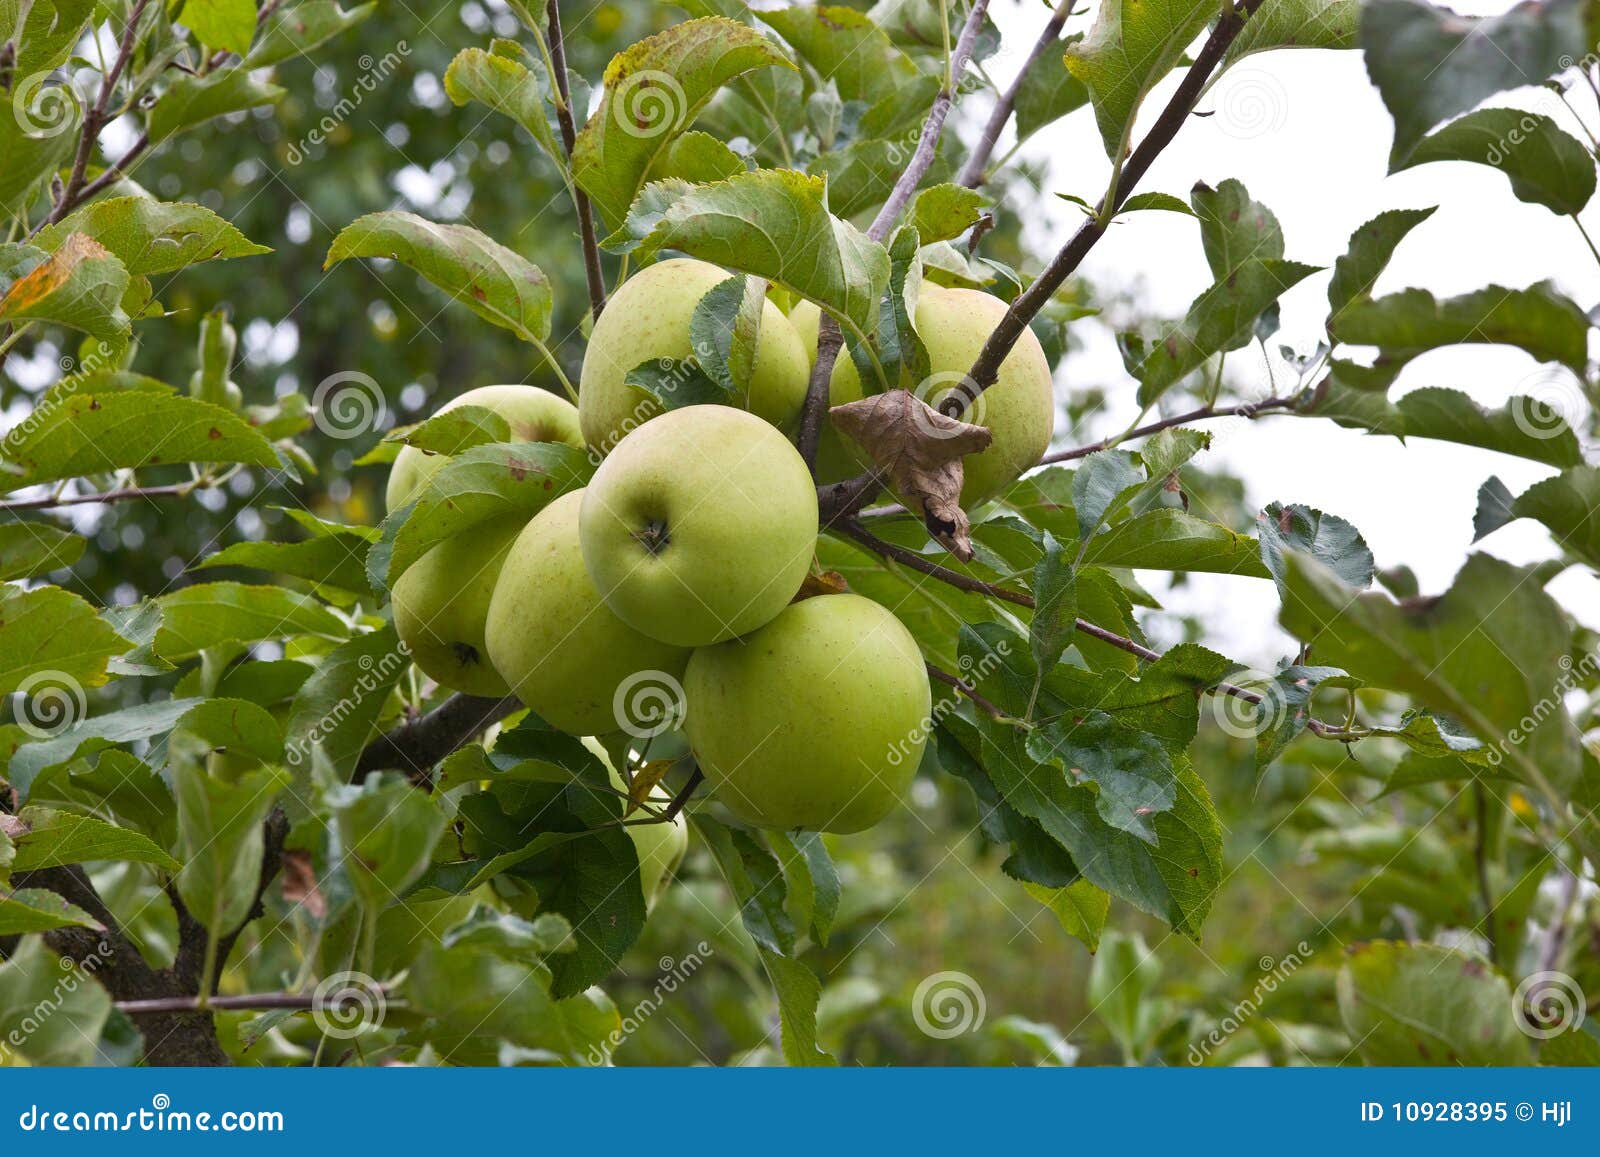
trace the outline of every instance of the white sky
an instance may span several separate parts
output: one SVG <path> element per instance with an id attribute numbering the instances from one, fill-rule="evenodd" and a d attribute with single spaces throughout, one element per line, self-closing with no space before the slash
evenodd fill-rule
<path id="1" fill-rule="evenodd" d="M 1571 221 L 1514 198 L 1504 176 L 1484 165 L 1439 163 L 1385 177 L 1392 124 L 1357 51 L 1290 50 L 1247 57 L 1221 80 L 1199 107 L 1216 115 L 1192 118 L 1139 186 L 1186 197 L 1193 183 L 1236 177 L 1280 218 L 1291 258 L 1330 268 L 1355 228 L 1386 208 L 1440 206 L 1402 244 L 1374 291 L 1380 294 L 1418 285 L 1444 297 L 1494 284 L 1516 287 L 1551 278 L 1585 310 L 1600 302 L 1600 268 Z M 1426 593 L 1443 590 L 1470 550 L 1477 486 L 1493 472 L 1516 493 L 1555 471 L 1514 457 L 1437 442 L 1368 436 L 1318 419 L 1276 418 L 1249 424 L 1234 421 L 1201 462 L 1224 466 L 1245 480 L 1252 503 L 1300 501 L 1348 519 L 1363 532 L 1381 567 L 1409 565 Z M 1144 211 L 1125 218 L 1096 246 L 1080 271 L 1100 286 L 1140 286 L 1150 312 L 1177 318 L 1211 281 L 1192 217 Z M 1427 385 L 1460 388 L 1484 405 L 1500 405 L 1513 393 L 1533 393 L 1574 419 L 1582 414 L 1570 376 L 1515 349 L 1479 345 L 1427 353 L 1403 372 L 1391 398 Z M 1166 599 L 1169 608 L 1207 611 L 1214 643 L 1241 661 L 1268 666 L 1287 646 L 1274 624 L 1277 604 L 1254 579 L 1199 575 Z M 1109 178 L 1109 164 L 1089 110 L 1083 109 L 1032 138 L 1022 152 L 1051 162 L 1050 189 L 1096 200 Z M 1089 431 L 1057 431 L 1072 445 L 1124 427 L 1137 412 L 1133 384 L 1103 326 L 1086 325 L 1090 349 L 1067 365 L 1068 380 L 1109 384 L 1115 408 Z M 1037 0 L 998 0 L 991 8 L 1006 45 L 990 74 L 1009 81 L 1044 25 L 1048 12 Z M 1284 297 L 1281 341 L 1308 353 L 1323 336 L 1328 272 L 1310 277 Z M 1485 539 L 1484 550 L 1518 563 L 1554 556 L 1550 536 L 1534 523 L 1521 521 Z M 1582 621 L 1600 626 L 1600 582 L 1574 568 L 1550 588 Z M 1039 252 L 1052 251 L 1076 224 L 1078 209 L 1051 197 L 1043 210 L 1050 218 L 1031 235 Z M 1527 88 L 1487 102 L 1537 108 L 1580 136 L 1576 120 L 1549 91 Z M 1264 396 L 1268 380 L 1257 350 L 1231 356 L 1230 377 Z M 1170 78 L 1145 102 L 1139 134 L 1164 105 L 1176 81 Z M 1504 0 L 1456 4 L 1466 14 L 1493 15 L 1513 6 Z M 1595 128 L 1595 98 L 1581 85 L 1571 98 Z M 1600 229 L 1599 196 L 1582 218 L 1592 234 Z M 1091 12 L 1071 20 L 1068 30 L 1086 28 Z M 1279 383 L 1294 380 L 1279 362 Z"/>

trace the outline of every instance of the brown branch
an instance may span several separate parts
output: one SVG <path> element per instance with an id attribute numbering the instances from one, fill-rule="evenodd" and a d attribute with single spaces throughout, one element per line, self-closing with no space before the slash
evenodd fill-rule
<path id="1" fill-rule="evenodd" d="M 0 502 L 0 512 L 6 512 L 63 507 L 101 503 L 114 503 L 134 500 L 184 496 L 198 488 L 193 482 L 189 483 L 147 487 L 131 487 L 110 491 L 80 495 L 54 496 Z"/>
<path id="2" fill-rule="evenodd" d="M 1043 272 L 1014 300 L 980 352 L 969 372 L 976 388 L 971 397 L 994 383 L 1003 361 L 1030 322 L 1104 234 L 1112 218 L 1157 157 L 1174 138 L 1194 108 L 1208 80 L 1250 16 L 1265 0 L 1242 0 L 1220 18 L 1160 116 L 1126 162 L 1107 195 L 1053 259 Z M 964 408 L 972 402 L 966 390 L 956 401 Z"/>
<path id="3" fill-rule="evenodd" d="M 986 178 L 986 168 L 1000 137 L 1014 110 L 1016 101 L 1030 71 L 1046 52 L 1057 45 L 1060 32 L 1073 9 L 1073 0 L 1061 0 L 1009 89 L 999 98 L 977 142 L 956 178 L 957 184 L 976 189 Z"/>
<path id="4" fill-rule="evenodd" d="M 379 771 L 391 769 L 405 771 L 413 780 L 424 781 L 431 767 L 479 732 L 520 708 L 522 704 L 514 697 L 499 699 L 456 694 L 422 717 L 396 727 L 367 746 L 359 758 L 351 779 L 358 782 Z"/>
<path id="5" fill-rule="evenodd" d="M 1006 713 L 991 701 L 984 697 L 969 683 L 931 663 L 925 663 L 926 670 L 931 678 L 956 690 L 993 718 L 1004 719 L 1009 718 Z"/>
<path id="6" fill-rule="evenodd" d="M 558 0 L 547 0 L 548 38 L 554 84 L 558 93 L 557 116 L 564 148 L 570 161 L 576 143 L 576 128 L 571 105 Z M 606 304 L 604 273 L 600 261 L 591 205 L 587 196 L 572 178 L 572 192 L 580 229 L 580 238 L 592 311 L 592 320 L 598 320 Z"/>
<path id="7" fill-rule="evenodd" d="M 798 446 L 804 460 L 814 476 L 819 443 L 829 404 L 832 373 L 842 346 L 842 332 L 838 323 L 830 314 L 823 312 L 819 320 L 817 355 L 803 404 Z"/>
<path id="8" fill-rule="evenodd" d="M 78 146 L 71 171 L 58 200 L 45 220 L 45 224 L 53 224 L 60 221 L 81 201 L 87 167 L 107 117 L 113 92 L 133 55 L 138 28 L 150 0 L 137 0 L 129 15 L 120 40 L 117 55 L 108 71 L 104 74 L 95 102 L 85 114 Z"/>
<path id="9" fill-rule="evenodd" d="M 663 811 L 658 822 L 669 822 L 676 818 L 687 804 L 705 777 L 702 769 L 696 764 L 689 778 Z"/>
<path id="10" fill-rule="evenodd" d="M 328 1010 L 341 1008 L 341 999 L 351 995 L 370 996 L 371 990 L 354 987 L 333 992 L 319 998 L 315 993 L 275 992 L 211 997 L 202 1005 L 198 997 L 175 997 L 120 1001 L 115 1004 L 120 1011 L 134 1016 L 158 1013 L 245 1010 Z"/>

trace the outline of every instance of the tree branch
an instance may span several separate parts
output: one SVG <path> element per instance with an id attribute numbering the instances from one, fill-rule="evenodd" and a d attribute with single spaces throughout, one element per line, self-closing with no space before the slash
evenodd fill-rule
<path id="1" fill-rule="evenodd" d="M 1276 397 L 1225 407 L 1205 406 L 1140 427 L 1123 434 L 1071 449 L 1050 453 L 1040 459 L 1039 465 L 1051 464 L 1076 460 L 1135 438 L 1148 436 L 1170 428 L 1197 421 L 1221 417 L 1239 416 L 1252 419 L 1260 412 L 1291 408 L 1299 403 L 1296 398 Z"/>
<path id="2" fill-rule="evenodd" d="M 45 220 L 45 224 L 54 224 L 66 216 L 82 199 L 87 166 L 107 117 L 112 95 L 133 54 L 138 27 L 151 0 L 137 0 L 129 15 L 120 40 L 117 55 L 108 71 L 104 74 L 95 102 L 85 114 L 78 146 L 71 171 L 58 200 Z"/>
<path id="3" fill-rule="evenodd" d="M 955 88 L 970 59 L 988 7 L 988 0 L 974 0 L 946 69 L 945 79 L 922 126 L 914 152 L 866 233 L 880 244 L 889 234 L 931 166 L 952 105 Z M 824 312 L 819 321 L 817 356 L 803 405 L 798 446 L 814 475 L 817 447 L 828 407 L 831 378 L 843 341 L 839 325 L 832 316 Z"/>
<path id="4" fill-rule="evenodd" d="M 340 1008 L 343 999 L 350 996 L 369 997 L 371 990 L 352 987 L 318 997 L 315 992 L 303 993 L 277 992 L 210 997 L 203 1007 L 214 1011 L 243 1010 L 309 1010 L 316 1011 Z M 115 1002 L 119 1010 L 130 1015 L 201 1011 L 202 1007 L 198 997 L 172 997 Z"/>
<path id="5" fill-rule="evenodd" d="M 956 690 L 970 700 L 987 714 L 996 719 L 1004 719 L 1008 718 L 1005 712 L 978 692 L 975 688 L 965 681 L 931 663 L 925 663 L 926 670 L 931 678 Z"/>
<path id="6" fill-rule="evenodd" d="M 63 507 L 101 503 L 115 503 L 145 498 L 150 499 L 185 496 L 197 487 L 192 483 L 149 487 L 131 487 L 110 491 L 79 495 L 58 496 L 50 495 L 38 498 L 0 502 L 0 512 L 5 512 Z"/>
<path id="7" fill-rule="evenodd" d="M 1155 159 L 1173 139 L 1191 113 L 1209 79 L 1248 19 L 1265 0 L 1242 0 L 1221 17 L 1154 125 L 1125 163 L 1108 194 L 1053 259 L 1043 272 L 1016 298 L 986 342 L 970 370 L 975 389 L 963 392 L 956 400 L 965 409 L 976 395 L 996 380 L 1000 366 L 1029 323 L 1104 234 L 1112 217 L 1137 185 Z"/>
<path id="8" fill-rule="evenodd" d="M 956 183 L 975 189 L 986 180 L 986 169 L 1000 137 L 1014 110 L 1016 101 L 1029 72 L 1048 50 L 1057 45 L 1059 35 L 1073 8 L 1073 0 L 1061 0 L 1010 87 L 999 98 L 978 140 L 956 178 Z"/>
<path id="9" fill-rule="evenodd" d="M 570 164 L 576 140 L 576 128 L 572 110 L 558 0 L 547 0 L 548 38 L 552 69 L 555 75 L 552 79 L 560 98 L 557 104 L 557 114 L 562 141 Z M 598 320 L 606 304 L 604 273 L 601 265 L 591 205 L 587 196 L 572 180 L 572 190 L 574 203 L 579 222 L 580 237 L 591 304 L 592 320 Z"/>
<path id="10" fill-rule="evenodd" d="M 404 771 L 414 779 L 424 779 L 429 768 L 466 742 L 470 737 L 520 708 L 522 704 L 514 697 L 499 699 L 456 694 L 422 717 L 396 727 L 367 746 L 359 758 L 351 779 L 358 782 L 379 771 L 393 769 Z"/>

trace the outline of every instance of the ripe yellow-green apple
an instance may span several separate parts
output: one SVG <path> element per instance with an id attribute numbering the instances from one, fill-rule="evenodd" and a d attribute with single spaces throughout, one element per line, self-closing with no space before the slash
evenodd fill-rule
<path id="1" fill-rule="evenodd" d="M 962 505 L 969 507 L 998 493 L 1033 466 L 1048 448 L 1054 425 L 1055 411 L 1050 365 L 1039 342 L 1031 330 L 1025 330 L 1002 363 L 998 377 L 968 409 L 962 420 L 990 428 L 994 438 L 988 450 L 965 457 Z M 945 396 L 962 388 L 963 380 L 1007 308 L 1002 300 L 983 291 L 943 287 L 924 281 L 920 288 L 913 321 L 929 356 L 929 378 L 924 382 L 907 384 L 924 401 L 935 407 Z M 830 424 L 818 446 L 819 482 L 836 481 L 860 469 L 868 461 L 861 449 L 835 432 Z M 830 382 L 830 405 L 838 405 L 862 397 L 860 379 L 847 354 L 841 354 Z M 815 363 L 819 310 L 810 303 L 801 303 L 789 315 Z"/>
<path id="2" fill-rule="evenodd" d="M 527 385 L 493 385 L 470 390 L 448 402 L 436 412 L 441 414 L 462 406 L 479 406 L 496 412 L 508 422 L 512 441 L 564 443 L 582 449 L 585 445 L 580 428 L 577 409 L 569 401 L 546 390 Z M 386 492 L 386 510 L 393 512 L 421 495 L 428 482 L 449 460 L 449 454 L 428 452 L 411 446 L 401 448 L 392 466 Z"/>
<path id="3" fill-rule="evenodd" d="M 624 721 L 617 718 L 617 689 L 641 670 L 659 672 L 672 679 L 680 679 L 690 651 L 660 642 L 630 627 L 606 607 L 585 569 L 578 535 L 582 490 L 560 496 L 530 521 L 515 540 L 503 565 L 487 612 L 486 631 L 489 660 L 522 702 L 557 729 L 578 736 L 617 731 Z"/>
<path id="4" fill-rule="evenodd" d="M 742 820 L 761 827 L 850 833 L 864 830 L 886 817 L 902 797 L 917 769 L 929 728 L 931 697 L 925 665 L 914 638 L 895 616 L 879 604 L 854 594 L 815 596 L 790 605 L 768 625 L 740 639 L 697 650 L 690 659 L 684 682 L 686 703 L 685 730 L 698 763 L 719 800 Z"/>
<path id="5" fill-rule="evenodd" d="M 740 636 L 773 619 L 799 590 L 813 558 L 819 522 L 815 487 L 800 454 L 776 428 L 743 410 L 705 404 L 669 411 L 630 434 L 603 461 L 585 491 L 580 514 L 580 540 L 584 566 L 606 604 L 628 625 L 661 641 L 688 648 Z"/>
<path id="6" fill-rule="evenodd" d="M 486 639 L 486 618 L 501 566 L 524 523 L 514 518 L 481 523 L 433 547 L 402 574 L 391 590 L 394 625 L 416 666 L 440 685 L 472 695 L 502 697 L 511 691 L 489 660 Z"/>
<path id="7" fill-rule="evenodd" d="M 667 879 L 684 857 L 688 846 L 688 831 L 684 818 L 680 815 L 667 822 L 646 824 L 630 824 L 626 829 L 635 845 L 640 867 L 641 886 L 647 905 L 652 904 L 664 887 Z M 626 792 L 627 786 L 602 746 L 595 738 L 585 737 L 582 743 L 605 764 L 612 787 Z M 650 792 L 649 800 L 652 805 L 663 807 L 671 801 L 671 795 L 657 784 Z M 636 813 L 635 819 L 649 818 Z"/>
<path id="8" fill-rule="evenodd" d="M 631 276 L 610 298 L 589 339 L 580 376 L 579 411 L 582 431 L 589 444 L 604 453 L 662 411 L 658 402 L 624 380 L 629 372 L 645 362 L 689 359 L 695 352 L 689 329 L 694 309 L 707 292 L 732 276 L 720 267 L 698 260 L 678 259 L 656 263 Z M 801 341 L 781 310 L 768 299 L 763 305 L 753 365 L 742 406 L 778 427 L 789 430 L 797 423 L 806 391 L 808 368 Z"/>

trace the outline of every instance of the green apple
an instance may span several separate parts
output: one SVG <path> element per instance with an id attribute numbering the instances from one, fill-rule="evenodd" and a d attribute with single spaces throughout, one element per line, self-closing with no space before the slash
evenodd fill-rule
<path id="1" fill-rule="evenodd" d="M 686 647 L 701 646 L 742 635 L 772 620 L 796 594 L 810 569 L 818 528 L 818 508 L 814 484 L 799 453 L 776 428 L 743 410 L 705 404 L 669 411 L 632 433 L 602 462 L 585 492 L 580 513 L 580 540 L 584 564 L 606 605 L 624 622 L 660 641 Z"/>
<path id="2" fill-rule="evenodd" d="M 394 625 L 416 666 L 442 686 L 473 695 L 503 697 L 511 690 L 489 661 L 486 642 L 486 617 L 502 564 L 524 523 L 514 519 L 498 519 L 473 527 L 433 547 L 403 573 L 391 591 Z"/>
<path id="3" fill-rule="evenodd" d="M 963 506 L 969 507 L 1001 491 L 1037 463 L 1049 445 L 1054 426 L 1055 410 L 1050 366 L 1039 342 L 1031 330 L 1025 330 L 1002 364 L 997 380 L 969 408 L 963 419 L 990 429 L 994 438 L 988 450 L 964 458 Z M 1008 306 L 1001 299 L 978 290 L 941 287 L 925 280 L 919 290 L 914 323 L 929 356 L 929 377 L 923 382 L 906 384 L 927 403 L 933 406 L 958 388 Z M 868 461 L 859 448 L 828 425 L 818 446 L 818 481 L 834 482 L 858 472 Z M 830 383 L 830 405 L 839 405 L 863 397 L 859 376 L 847 353 L 841 353 Z M 802 301 L 789 315 L 814 364 L 820 311 L 814 304 Z"/>
<path id="4" fill-rule="evenodd" d="M 579 424 L 577 409 L 569 401 L 546 390 L 526 385 L 493 385 L 470 390 L 446 403 L 436 412 L 444 413 L 461 406 L 471 405 L 491 409 L 510 424 L 512 441 L 543 441 L 564 443 L 581 449 L 585 447 Z M 410 445 L 401 449 L 392 466 L 386 493 L 386 510 L 393 512 L 421 495 L 428 482 L 449 459 L 449 455 L 426 452 Z"/>
<path id="5" fill-rule="evenodd" d="M 630 677 L 645 671 L 660 673 L 663 681 L 680 679 L 690 651 L 652 639 L 627 625 L 605 606 L 585 569 L 578 535 L 582 490 L 562 495 L 538 514 L 519 534 L 505 559 L 488 609 L 486 632 L 489 660 L 524 704 L 556 728 L 577 736 L 616 731 L 626 722 L 618 718 L 617 692 Z"/>
<path id="6" fill-rule="evenodd" d="M 582 432 L 591 446 L 606 453 L 627 434 L 662 412 L 658 401 L 625 381 L 627 373 L 645 362 L 689 359 L 694 353 L 689 324 L 695 308 L 706 292 L 732 276 L 720 267 L 696 260 L 678 259 L 650 265 L 627 280 L 610 298 L 589 339 L 580 376 L 579 407 Z M 786 431 L 797 423 L 807 387 L 808 369 L 803 347 L 785 315 L 770 300 L 764 301 L 753 367 L 743 407 Z"/>
<path id="7" fill-rule="evenodd" d="M 647 905 L 653 904 L 671 874 L 682 860 L 687 850 L 689 837 L 686 823 L 681 814 L 668 822 L 645 824 L 630 824 L 626 829 L 635 845 L 640 867 L 641 886 Z M 603 746 L 595 738 L 585 737 L 582 743 L 606 765 L 611 785 L 620 791 L 627 791 L 626 784 L 612 763 Z M 652 806 L 664 806 L 671 802 L 671 795 L 659 785 L 651 789 L 649 799 Z M 643 819 L 647 817 L 637 813 L 634 818 Z"/>
<path id="8" fill-rule="evenodd" d="M 852 833 L 869 828 L 891 812 L 914 778 L 930 728 L 931 695 L 924 661 L 910 632 L 883 606 L 858 595 L 815 596 L 791 605 L 768 625 L 743 638 L 694 651 L 684 678 L 687 708 L 684 727 L 694 753 L 716 797 L 740 819 L 761 827 Z"/>

